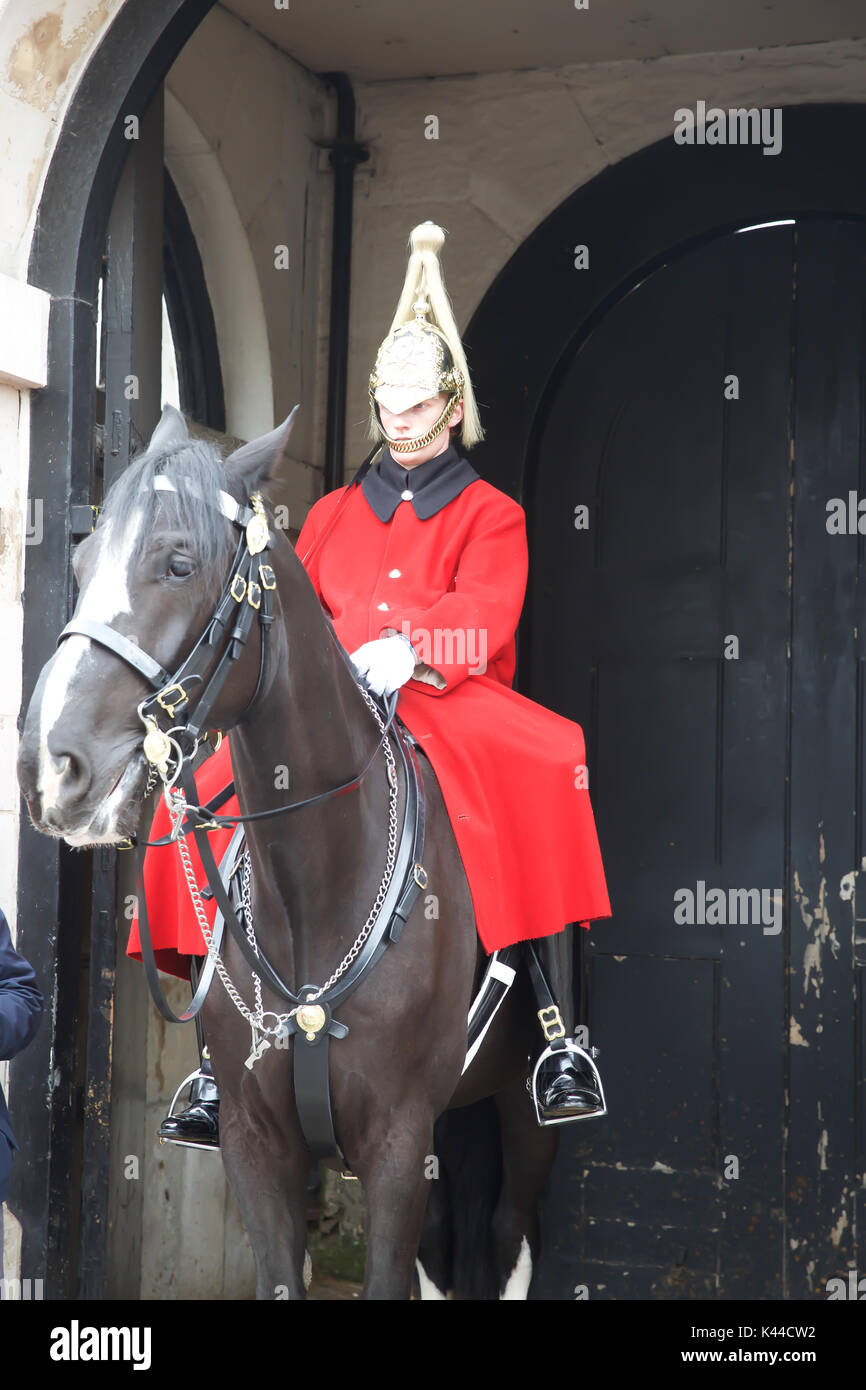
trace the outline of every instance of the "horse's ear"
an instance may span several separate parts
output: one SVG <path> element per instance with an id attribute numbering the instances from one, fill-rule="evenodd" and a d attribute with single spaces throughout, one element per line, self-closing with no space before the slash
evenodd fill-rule
<path id="1" fill-rule="evenodd" d="M 296 405 L 286 420 L 270 432 L 243 445 L 226 459 L 226 468 L 243 482 L 248 495 L 265 487 L 275 474 L 287 446 L 292 430 L 296 414 L 300 407 Z"/>
<path id="2" fill-rule="evenodd" d="M 173 406 L 166 404 L 163 408 L 162 414 L 147 447 L 147 452 L 163 452 L 169 448 L 186 441 L 190 438 L 185 419 L 181 413 Z"/>

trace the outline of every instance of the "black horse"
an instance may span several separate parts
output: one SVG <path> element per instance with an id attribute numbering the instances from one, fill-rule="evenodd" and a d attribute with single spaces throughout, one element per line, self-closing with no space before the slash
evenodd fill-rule
<path id="1" fill-rule="evenodd" d="M 350 1033 L 330 1047 L 330 1083 L 336 1133 L 346 1160 L 364 1186 L 368 1209 L 366 1299 L 409 1298 L 416 1259 L 424 1296 L 525 1298 L 538 1252 L 538 1202 L 556 1152 L 556 1132 L 539 1127 L 525 1081 L 538 1033 L 526 984 L 519 976 L 466 1075 L 467 1012 L 483 965 L 463 866 L 433 768 L 418 752 L 427 798 L 426 891 L 416 902 L 402 936 L 339 1011 Z M 219 505 L 220 490 L 243 505 L 269 482 L 288 440 L 290 422 L 222 461 L 215 447 L 191 438 L 179 413 L 166 410 L 145 454 L 113 485 L 94 533 L 79 546 L 73 562 L 80 590 L 75 616 L 123 633 L 168 671 L 176 670 L 212 616 L 238 535 Z M 353 779 L 375 751 L 381 733 L 354 672 L 291 545 L 279 533 L 268 556 L 276 578 L 273 625 L 263 672 L 257 624 L 209 715 L 209 727 L 233 731 L 235 781 L 242 814 L 278 807 L 287 797 L 276 769 L 290 767 L 292 802 Z M 145 680 L 130 663 L 83 634 L 67 637 L 42 672 L 27 712 L 18 773 L 34 826 L 75 846 L 118 843 L 138 830 L 148 775 L 138 708 L 147 693 Z M 248 823 L 253 912 L 259 944 L 284 982 L 324 981 L 349 949 L 378 891 L 385 859 L 389 791 L 381 747 L 368 773 L 353 792 L 320 801 L 291 816 Z M 293 1096 L 291 1049 L 272 1047 L 249 1069 L 250 1029 L 224 990 L 214 983 L 201 1014 L 221 1097 L 220 1130 L 223 1162 L 253 1246 L 259 1298 L 304 1297 L 305 1187 L 311 1164 Z M 249 1008 L 253 998 L 251 971 L 232 938 L 223 947 L 225 967 Z M 283 1002 L 264 984 L 263 1008 L 278 1012 Z M 431 892 L 438 898 L 438 916 L 424 911 Z"/>

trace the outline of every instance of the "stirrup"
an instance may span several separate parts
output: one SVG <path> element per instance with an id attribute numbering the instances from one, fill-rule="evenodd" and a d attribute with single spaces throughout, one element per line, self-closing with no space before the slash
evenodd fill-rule
<path id="1" fill-rule="evenodd" d="M 608 1113 L 602 1080 L 593 1057 L 600 1055 L 597 1047 L 592 1047 L 587 1051 L 569 1038 L 557 1039 L 557 1046 L 549 1045 L 543 1050 L 536 1063 L 531 1078 L 527 1078 L 527 1086 L 533 1101 L 539 1126 L 545 1127 L 601 1118 Z M 539 1071 L 543 1063 L 559 1052 L 565 1051 L 579 1055 L 590 1068 L 602 1103 L 601 1108 L 584 1114 L 578 1114 L 556 1118 L 546 1118 L 542 1115 L 539 1103 L 537 1080 Z"/>
<path id="2" fill-rule="evenodd" d="M 174 1095 L 166 1119 L 174 1118 L 175 1107 L 182 1092 L 195 1081 L 199 1079 L 213 1081 L 213 1076 L 203 1072 L 199 1067 L 181 1082 Z M 180 1147 L 185 1147 L 202 1151 L 220 1152 L 219 1146 L 207 1143 L 195 1143 L 183 1140 L 159 1136 L 160 1145 L 171 1144 Z"/>

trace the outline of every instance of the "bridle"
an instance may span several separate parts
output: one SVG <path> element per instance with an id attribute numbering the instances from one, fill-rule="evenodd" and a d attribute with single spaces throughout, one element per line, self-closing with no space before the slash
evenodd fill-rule
<path id="1" fill-rule="evenodd" d="M 256 704 L 265 685 L 270 629 L 274 621 L 273 596 L 276 586 L 275 571 L 264 559 L 275 543 L 260 494 L 253 493 L 248 507 L 221 489 L 218 494 L 218 509 L 241 531 L 234 558 L 215 610 L 189 654 L 171 674 L 137 644 L 106 623 L 83 617 L 73 618 L 59 635 L 58 646 L 69 636 L 82 635 L 113 652 L 142 675 L 154 691 L 137 706 L 145 729 L 142 748 L 145 758 L 166 785 L 176 780 L 197 752 L 213 708 L 236 661 L 242 656 L 256 614 L 260 625 L 260 659 L 256 688 L 236 722 L 246 719 Z M 396 694 L 383 731 L 364 768 L 350 780 L 303 800 L 245 816 L 215 817 L 210 809 L 199 806 L 195 798 L 186 809 L 197 828 L 216 829 L 267 818 L 306 807 L 355 789 L 366 775 L 386 737 L 396 712 Z M 228 639 L 223 653 L 206 682 L 200 673 L 228 630 Z M 160 710 L 173 722 L 178 710 L 183 710 L 184 723 L 166 730 L 159 723 Z M 174 484 L 162 473 L 153 478 L 154 490 L 176 492 Z M 127 846 L 157 847 L 166 844 L 175 836 L 156 841 L 129 841 Z M 195 682 L 203 686 L 195 700 L 191 688 Z"/>
<path id="2" fill-rule="evenodd" d="M 82 635 L 113 652 L 142 675 L 154 691 L 137 706 L 145 729 L 142 750 L 152 772 L 160 776 L 170 808 L 169 787 L 179 780 L 184 789 L 186 821 L 178 821 L 172 833 L 156 841 L 129 839 L 121 848 L 137 848 L 142 856 L 146 848 L 164 847 L 191 828 L 200 846 L 208 844 L 203 832 L 269 818 L 312 806 L 357 788 L 371 768 L 396 715 L 397 692 L 384 704 L 387 716 L 374 749 L 361 771 L 345 782 L 307 798 L 243 816 L 215 816 L 213 808 L 200 806 L 191 767 L 211 712 L 235 663 L 243 653 L 256 613 L 260 624 L 260 662 L 255 690 L 238 720 L 250 715 L 264 687 L 270 629 L 274 620 L 273 597 L 276 587 L 276 573 L 265 557 L 275 544 L 260 493 L 252 493 L 248 507 L 221 489 L 216 496 L 219 510 L 241 531 L 232 565 L 213 614 L 186 658 L 171 674 L 137 644 L 106 623 L 83 617 L 72 618 L 58 637 L 58 647 L 67 637 Z M 226 648 L 206 682 L 200 675 L 228 630 Z M 277 992 L 293 997 L 262 957 L 259 966 Z M 162 472 L 153 478 L 154 490 L 176 492 L 175 485 Z M 171 720 L 183 709 L 184 724 L 164 730 L 159 723 L 159 710 Z M 238 942 L 252 966 L 255 958 L 241 935 Z M 208 871 L 210 891 L 219 898 L 219 888 Z M 192 693 L 192 683 L 202 684 L 197 700 Z M 187 1011 L 180 1022 L 194 1016 Z"/>

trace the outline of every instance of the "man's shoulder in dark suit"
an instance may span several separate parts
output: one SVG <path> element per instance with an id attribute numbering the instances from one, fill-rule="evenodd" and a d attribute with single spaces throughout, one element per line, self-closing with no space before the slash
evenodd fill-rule
<path id="1" fill-rule="evenodd" d="M 28 1045 L 37 1032 L 44 1005 L 43 997 L 37 986 L 35 974 L 29 963 L 13 947 L 6 917 L 0 909 L 0 1061 L 12 1058 Z M 0 1142 L 0 1201 L 4 1200 L 11 1155 L 6 1153 L 7 1148 L 17 1147 L 13 1135 L 3 1092 L 0 1087 L 0 1140 L 5 1139 L 6 1143 Z"/>

